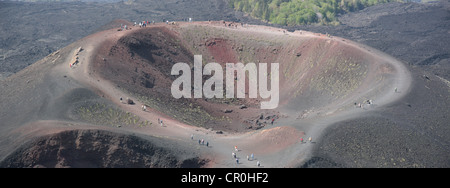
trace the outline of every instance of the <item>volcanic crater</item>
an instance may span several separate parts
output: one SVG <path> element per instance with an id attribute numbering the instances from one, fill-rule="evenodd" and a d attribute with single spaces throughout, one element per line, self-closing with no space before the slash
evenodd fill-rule
<path id="1" fill-rule="evenodd" d="M 129 92 L 143 103 L 175 119 L 191 125 L 218 130 L 237 132 L 265 127 L 271 119 L 296 116 L 306 117 L 328 114 L 353 109 L 356 103 L 372 99 L 389 89 L 393 90 L 393 76 L 397 71 L 388 60 L 383 59 L 369 49 L 336 37 L 302 31 L 288 32 L 281 29 L 247 26 L 235 23 L 210 22 L 206 23 L 166 25 L 134 30 L 116 41 L 106 41 L 98 51 L 94 61 L 93 69 L 106 80 L 110 80 L 119 87 Z M 195 99 L 186 98 L 174 99 L 171 93 L 171 85 L 177 77 L 170 74 L 173 65 L 179 62 L 188 63 L 193 70 L 194 55 L 203 55 L 203 65 L 212 62 L 221 64 L 225 70 L 225 63 L 268 63 L 276 63 L 280 64 L 279 74 L 280 100 L 279 108 L 272 110 L 260 110 L 260 102 L 269 100 L 260 98 L 253 99 L 248 97 L 249 78 L 247 73 L 246 84 L 246 98 L 242 99 L 231 98 Z M 203 82 L 211 77 L 203 75 Z"/>
<path id="2" fill-rule="evenodd" d="M 403 96 L 409 91 L 410 82 L 408 70 L 395 59 L 372 48 L 337 37 L 303 31 L 288 32 L 283 29 L 219 21 L 189 23 L 155 24 L 145 28 L 134 27 L 126 32 L 113 29 L 96 33 L 78 41 L 54 53 L 2 82 L 1 95 L 10 97 L 0 102 L 1 106 L 11 106 L 9 110 L 1 110 L 2 127 L 0 145 L 1 167 L 115 167 L 135 166 L 150 167 L 201 167 L 210 166 L 229 167 L 234 164 L 224 157 L 229 155 L 229 150 L 238 142 L 242 151 L 256 153 L 265 163 L 267 167 L 294 166 L 306 159 L 308 151 L 312 146 L 301 146 L 298 140 L 305 135 L 319 137 L 323 129 L 336 122 L 351 118 L 368 110 L 374 110 Z M 280 99 L 278 108 L 270 110 L 260 110 L 260 103 L 269 99 L 248 97 L 249 81 L 246 77 L 246 98 L 241 99 L 231 98 L 187 98 L 175 99 L 171 93 L 171 85 L 177 77 L 170 74 L 174 64 L 181 62 L 189 64 L 193 71 L 194 55 L 202 55 L 203 64 L 214 62 L 221 64 L 225 70 L 226 63 L 268 63 L 279 63 L 279 91 Z M 211 140 L 212 145 L 203 147 L 195 142 L 201 139 Z M 72 56 L 77 50 L 78 64 L 71 64 Z M 286 160 L 280 161 L 276 156 L 281 153 L 288 154 Z M 124 104 L 126 98 L 132 99 L 134 103 Z M 147 111 L 141 109 L 142 104 L 148 106 Z M 23 103 L 25 98 L 28 105 L 16 105 Z M 212 76 L 202 76 L 204 81 Z M 367 107 L 366 101 L 373 101 Z M 257 143 L 265 143 L 263 148 Z M 169 148 L 165 143 L 172 143 Z M 192 135 L 196 138 L 188 139 Z"/>

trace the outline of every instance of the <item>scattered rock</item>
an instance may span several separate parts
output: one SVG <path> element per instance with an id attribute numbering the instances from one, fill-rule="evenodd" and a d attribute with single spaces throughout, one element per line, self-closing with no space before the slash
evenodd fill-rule
<path id="1" fill-rule="evenodd" d="M 127 98 L 127 104 L 132 105 L 134 104 L 134 101 L 131 99 Z"/>
<path id="2" fill-rule="evenodd" d="M 234 111 L 232 110 L 226 109 L 225 108 L 224 113 L 232 113 Z"/>

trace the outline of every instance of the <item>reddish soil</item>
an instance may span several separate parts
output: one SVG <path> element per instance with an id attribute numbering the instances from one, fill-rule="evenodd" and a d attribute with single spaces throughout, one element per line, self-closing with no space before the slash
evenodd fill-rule
<path id="1" fill-rule="evenodd" d="M 214 62 L 219 63 L 223 65 L 226 63 L 238 63 L 238 59 L 236 54 L 236 50 L 235 52 L 232 47 L 226 39 L 218 38 L 210 38 L 212 39 L 208 39 L 205 43 L 205 47 L 206 46 L 210 55 L 210 56 L 214 58 Z"/>

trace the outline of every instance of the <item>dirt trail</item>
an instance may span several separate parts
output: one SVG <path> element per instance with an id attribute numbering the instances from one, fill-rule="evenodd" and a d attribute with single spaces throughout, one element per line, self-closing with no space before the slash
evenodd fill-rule
<path id="1" fill-rule="evenodd" d="M 256 167 L 256 160 L 261 161 L 262 167 L 289 167 L 296 166 L 308 158 L 311 150 L 325 128 L 335 122 L 357 116 L 373 109 L 364 110 L 355 108 L 341 113 L 333 114 L 343 106 L 348 105 L 351 101 L 344 101 L 332 107 L 329 116 L 304 120 L 299 120 L 294 117 L 290 117 L 278 122 L 274 125 L 264 129 L 245 133 L 232 133 L 217 134 L 213 131 L 198 127 L 191 126 L 170 118 L 153 109 L 147 108 L 147 111 L 142 111 L 140 102 L 117 87 L 109 81 L 103 79 L 95 72 L 91 68 L 96 50 L 106 41 L 116 41 L 123 36 L 136 31 L 136 29 L 127 31 L 107 30 L 92 35 L 78 42 L 83 49 L 79 56 L 81 62 L 72 68 L 68 66 L 71 57 L 67 57 L 67 62 L 56 67 L 57 71 L 65 72 L 71 77 L 86 85 L 103 97 L 110 100 L 123 110 L 134 114 L 145 120 L 152 122 L 152 126 L 141 129 L 126 127 L 120 128 L 132 132 L 175 140 L 182 142 L 189 142 L 193 150 L 197 151 L 202 155 L 212 160 L 208 167 Z M 374 49 L 336 37 L 329 39 L 342 42 L 372 54 L 385 61 L 389 62 L 395 72 L 395 81 L 387 91 L 377 96 L 376 105 L 381 106 L 397 100 L 406 94 L 410 88 L 411 80 L 408 70 L 402 63 L 389 56 Z M 263 32 L 271 34 L 288 35 L 295 37 L 327 37 L 307 32 L 301 32 L 287 33 L 283 30 L 257 26 L 237 27 L 236 29 L 252 32 Z M 234 150 L 234 146 L 238 146 L 238 152 L 239 164 L 237 165 L 231 154 Z M 118 98 L 130 98 L 137 104 L 131 105 L 121 103 Z M 200 138 L 210 143 L 210 147 L 200 146 L 197 142 Z M 255 160 L 247 162 L 246 155 L 255 154 Z M 163 120 L 164 125 L 161 127 L 157 121 L 158 117 Z M 313 142 L 309 144 L 308 137 L 313 137 Z M 366 87 L 366 93 L 370 92 L 370 87 Z M 365 93 L 359 93 L 354 96 L 361 96 Z M 399 93 L 393 92 L 396 87 Z M 304 142 L 299 142 L 302 137 Z M 194 135 L 192 141 L 190 135 Z M 199 24 L 208 24 L 204 22 Z"/>

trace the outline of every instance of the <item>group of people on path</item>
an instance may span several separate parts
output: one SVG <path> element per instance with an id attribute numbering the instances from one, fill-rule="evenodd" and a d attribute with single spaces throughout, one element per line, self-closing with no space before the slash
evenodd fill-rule
<path id="1" fill-rule="evenodd" d="M 358 108 L 365 109 L 364 106 L 366 106 L 366 105 L 370 107 L 372 107 L 373 103 L 374 105 L 373 100 L 369 99 L 361 103 L 356 103 L 355 101 L 354 105 Z"/>
<path id="2" fill-rule="evenodd" d="M 155 24 L 155 23 L 154 19 L 153 21 L 148 21 L 148 20 L 146 21 L 142 21 L 138 23 L 136 22 L 134 22 L 133 26 L 139 25 L 140 28 L 144 28 L 148 26 L 147 25 Z M 163 19 L 163 22 L 167 23 L 165 24 L 169 24 L 169 23 L 173 25 L 176 25 L 176 22 L 175 21 L 171 21 Z M 187 18 L 184 20 L 182 21 L 193 22 L 193 18 Z M 121 23 L 121 29 L 123 30 L 127 30 L 127 26 L 125 25 L 124 27 Z"/>
<path id="3" fill-rule="evenodd" d="M 237 152 L 242 151 L 238 149 L 236 145 L 234 148 L 234 152 L 232 152 L 232 157 L 235 159 L 236 163 L 236 164 L 240 164 L 239 161 L 239 157 L 237 157 Z M 247 161 L 251 161 L 255 160 L 254 155 L 252 152 L 250 156 L 247 155 Z M 259 167 L 260 167 L 261 164 L 259 160 L 258 160 L 256 164 L 258 168 Z"/>
<path id="4" fill-rule="evenodd" d="M 155 21 L 142 21 L 138 23 L 136 22 L 134 22 L 133 26 L 139 25 L 140 28 L 146 27 L 148 25 L 153 24 L 151 23 L 155 24 Z M 121 23 L 119 31 L 130 30 L 133 28 L 126 26 L 128 25 L 122 24 Z"/>
<path id="5" fill-rule="evenodd" d="M 239 161 L 239 157 L 237 157 L 237 152 L 241 151 L 237 148 L 237 146 L 234 147 L 234 152 L 232 152 L 232 156 L 236 162 L 236 164 L 240 164 Z M 207 146 L 205 147 L 209 147 L 209 143 L 210 142 L 206 141 L 206 145 L 204 139 L 199 139 L 198 142 L 199 145 L 205 145 Z M 255 157 L 253 153 L 252 152 L 250 156 L 247 155 L 247 161 L 251 161 L 255 160 Z M 257 167 L 260 167 L 261 165 L 260 161 L 257 161 L 256 163 Z M 191 140 L 194 140 L 194 134 L 191 134 Z"/>
<path id="6" fill-rule="evenodd" d="M 203 139 L 199 139 L 198 142 L 199 145 L 205 145 L 205 140 Z M 194 140 L 194 136 L 195 135 L 191 134 L 191 140 Z M 206 147 L 209 147 L 209 143 L 207 140 L 206 145 Z"/>
<path id="7" fill-rule="evenodd" d="M 373 103 L 374 104 L 372 99 L 368 99 L 361 103 L 356 103 L 355 101 L 354 105 L 358 108 L 365 109 L 364 106 L 367 105 L 370 107 L 372 107 Z M 399 93 L 399 91 L 397 87 L 394 88 L 394 93 Z"/>
<path id="8" fill-rule="evenodd" d="M 148 26 L 147 25 L 155 24 L 155 22 L 154 20 L 150 21 L 146 20 L 148 21 L 135 22 L 134 21 L 133 26 L 135 26 L 139 25 L 140 28 L 144 28 Z M 131 27 L 126 26 L 128 25 L 121 24 L 120 27 L 119 31 L 130 30 L 131 30 Z M 164 19 L 163 18 L 163 22 L 167 23 L 165 24 L 177 25 L 175 21 L 171 21 Z M 193 22 L 193 18 L 187 18 L 185 19 L 182 20 L 188 22 Z"/>
<path id="9" fill-rule="evenodd" d="M 146 27 L 146 26 L 151 24 L 155 24 L 155 21 L 142 21 L 138 23 L 136 22 L 135 21 L 133 26 L 139 25 L 140 28 Z"/>

